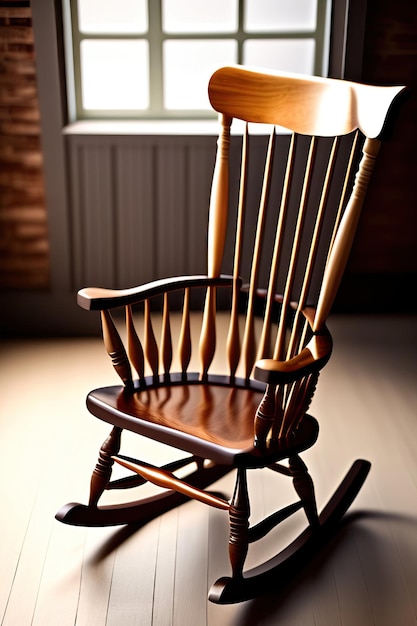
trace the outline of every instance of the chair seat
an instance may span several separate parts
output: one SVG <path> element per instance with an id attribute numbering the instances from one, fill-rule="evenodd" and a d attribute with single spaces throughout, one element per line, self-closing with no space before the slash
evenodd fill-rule
<path id="1" fill-rule="evenodd" d="M 299 452 L 313 445 L 318 435 L 318 426 L 316 420 L 310 416 L 305 417 L 290 445 L 281 444 L 266 450 L 260 450 L 254 446 L 254 416 L 263 396 L 264 386 L 254 381 L 242 381 L 236 378 L 232 385 L 227 377 L 212 376 L 202 384 L 196 374 L 188 374 L 185 383 L 180 375 L 172 375 L 167 379 L 161 378 L 156 386 L 151 378 L 151 383 L 131 390 L 118 386 L 105 387 L 92 391 L 87 398 L 87 406 L 92 414 L 112 424 L 152 438 L 218 463 L 237 466 L 243 464 L 255 467 L 264 465 L 270 456 L 270 463 Z"/>

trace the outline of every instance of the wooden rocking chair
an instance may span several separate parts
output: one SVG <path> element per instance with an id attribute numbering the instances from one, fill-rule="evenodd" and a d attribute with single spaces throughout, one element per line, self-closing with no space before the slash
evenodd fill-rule
<path id="1" fill-rule="evenodd" d="M 114 426 L 102 447 L 92 476 L 89 505 L 68 504 L 59 511 L 56 518 L 68 524 L 95 526 L 144 522 L 190 498 L 227 511 L 230 522 L 229 552 L 232 574 L 215 582 L 208 598 L 221 603 L 242 601 L 263 592 L 285 567 L 289 567 L 318 543 L 347 510 L 365 480 L 370 464 L 362 459 L 355 462 L 321 514 L 317 512 L 313 483 L 300 454 L 314 444 L 318 436 L 318 422 L 307 413 L 321 370 L 330 357 L 333 342 L 325 324 L 344 271 L 372 170 L 394 104 L 405 88 L 367 86 L 339 80 L 249 70 L 243 67 L 224 67 L 213 74 L 208 87 L 212 107 L 220 113 L 221 130 L 218 143 L 209 214 L 207 275 L 170 278 L 127 290 L 82 289 L 77 296 L 80 307 L 101 312 L 104 344 L 123 385 L 102 388 L 90 392 L 86 402 L 90 413 Z M 262 467 L 292 478 L 298 500 L 251 527 L 246 471 Z M 304 509 L 308 523 L 306 530 L 280 554 L 255 570 L 243 571 L 249 544 L 264 537 L 275 526 L 300 509 Z M 186 452 L 186 458 L 160 468 L 119 454 L 122 430 L 126 429 Z M 163 488 L 158 495 L 122 505 L 98 506 L 104 489 L 136 487 L 149 481 Z M 216 320 L 219 312 L 229 327 L 227 339 L 216 351 L 224 350 L 228 370 L 222 375 L 210 373 L 216 350 Z M 200 371 L 189 371 L 193 353 L 190 316 L 200 301 L 202 310 L 199 346 Z M 235 491 L 229 500 L 204 490 L 230 470 L 236 470 Z M 170 309 L 173 300 L 182 302 L 181 327 L 178 336 L 178 371 L 173 371 L 173 338 Z M 110 481 L 114 461 L 135 472 L 129 476 Z M 158 347 L 153 329 L 159 301 L 162 318 L 161 342 Z M 232 119 L 243 120 L 243 132 L 230 138 Z M 270 124 L 270 138 L 251 132 L 260 124 Z M 120 331 L 120 320 L 113 310 L 124 309 L 126 330 Z M 136 328 L 137 306 L 144 326 L 142 335 Z M 189 475 L 180 479 L 173 472 L 191 466 Z M 239 148 L 237 163 L 231 158 Z"/>

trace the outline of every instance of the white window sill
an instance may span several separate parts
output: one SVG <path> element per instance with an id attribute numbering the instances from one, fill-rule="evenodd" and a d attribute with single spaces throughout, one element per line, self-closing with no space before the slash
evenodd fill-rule
<path id="1" fill-rule="evenodd" d="M 72 123 L 63 129 L 63 133 L 67 135 L 135 135 L 185 136 L 189 135 L 196 136 L 217 136 L 219 132 L 219 122 L 216 120 L 158 120 L 152 121 L 118 120 L 111 121 L 107 120 L 85 120 Z M 271 131 L 271 127 L 267 125 L 250 125 L 252 133 L 262 135 L 269 135 Z M 244 128 L 244 123 L 239 120 L 234 120 L 231 129 L 232 134 L 241 135 Z M 277 132 L 285 134 L 289 131 L 277 127 Z"/>
<path id="2" fill-rule="evenodd" d="M 95 120 L 83 120 L 72 123 L 64 128 L 63 133 L 69 135 L 81 135 L 85 134 L 92 135 L 217 135 L 219 130 L 218 120 L 161 120 L 151 121 L 119 120 L 110 121 L 106 120 L 101 121 Z"/>

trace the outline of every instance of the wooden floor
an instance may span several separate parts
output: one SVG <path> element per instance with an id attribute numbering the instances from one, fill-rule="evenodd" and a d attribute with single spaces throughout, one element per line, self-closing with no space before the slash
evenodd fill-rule
<path id="1" fill-rule="evenodd" d="M 109 428 L 88 415 L 83 401 L 89 389 L 116 381 L 100 340 L 78 339 L 11 341 L 1 345 L 0 468 L 0 619 L 3 626 L 88 626 L 223 626 L 286 625 L 321 626 L 410 626 L 417 621 L 417 318 L 344 318 L 331 320 L 336 347 L 331 362 L 323 373 L 311 412 L 321 420 L 321 435 L 314 449 L 304 455 L 315 481 L 318 501 L 322 507 L 355 457 L 370 459 L 373 468 L 346 521 L 320 558 L 315 559 L 298 577 L 277 583 L 276 592 L 240 605 L 221 607 L 206 602 L 207 590 L 218 575 L 228 574 L 226 514 L 192 501 L 141 528 L 82 529 L 63 525 L 54 520 L 55 511 L 67 501 L 86 501 L 90 471 L 95 463 L 98 449 Z M 288 479 L 255 471 L 250 474 L 253 520 L 291 493 Z M 250 566 L 270 550 L 272 543 L 285 541 L 294 530 L 290 526 L 280 537 L 275 533 L 249 555 Z M 151 446 L 126 435 L 122 451 L 134 455 L 140 446 L 142 457 L 153 456 Z M 231 488 L 231 477 L 225 477 L 217 487 L 227 493 Z M 300 513 L 295 526 L 304 524 Z"/>

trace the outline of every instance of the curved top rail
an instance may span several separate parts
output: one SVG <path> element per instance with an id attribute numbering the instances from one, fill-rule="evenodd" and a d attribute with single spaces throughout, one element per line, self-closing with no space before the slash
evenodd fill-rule
<path id="1" fill-rule="evenodd" d="M 228 66 L 218 70 L 212 75 L 209 85 L 209 98 L 214 109 L 222 114 L 251 122 L 278 125 L 300 134 L 323 136 L 345 135 L 359 128 L 368 138 L 380 138 L 385 128 L 388 114 L 398 95 L 408 90 L 404 86 L 384 87 L 367 85 L 341 80 L 264 70 L 260 71 L 241 66 Z"/>

